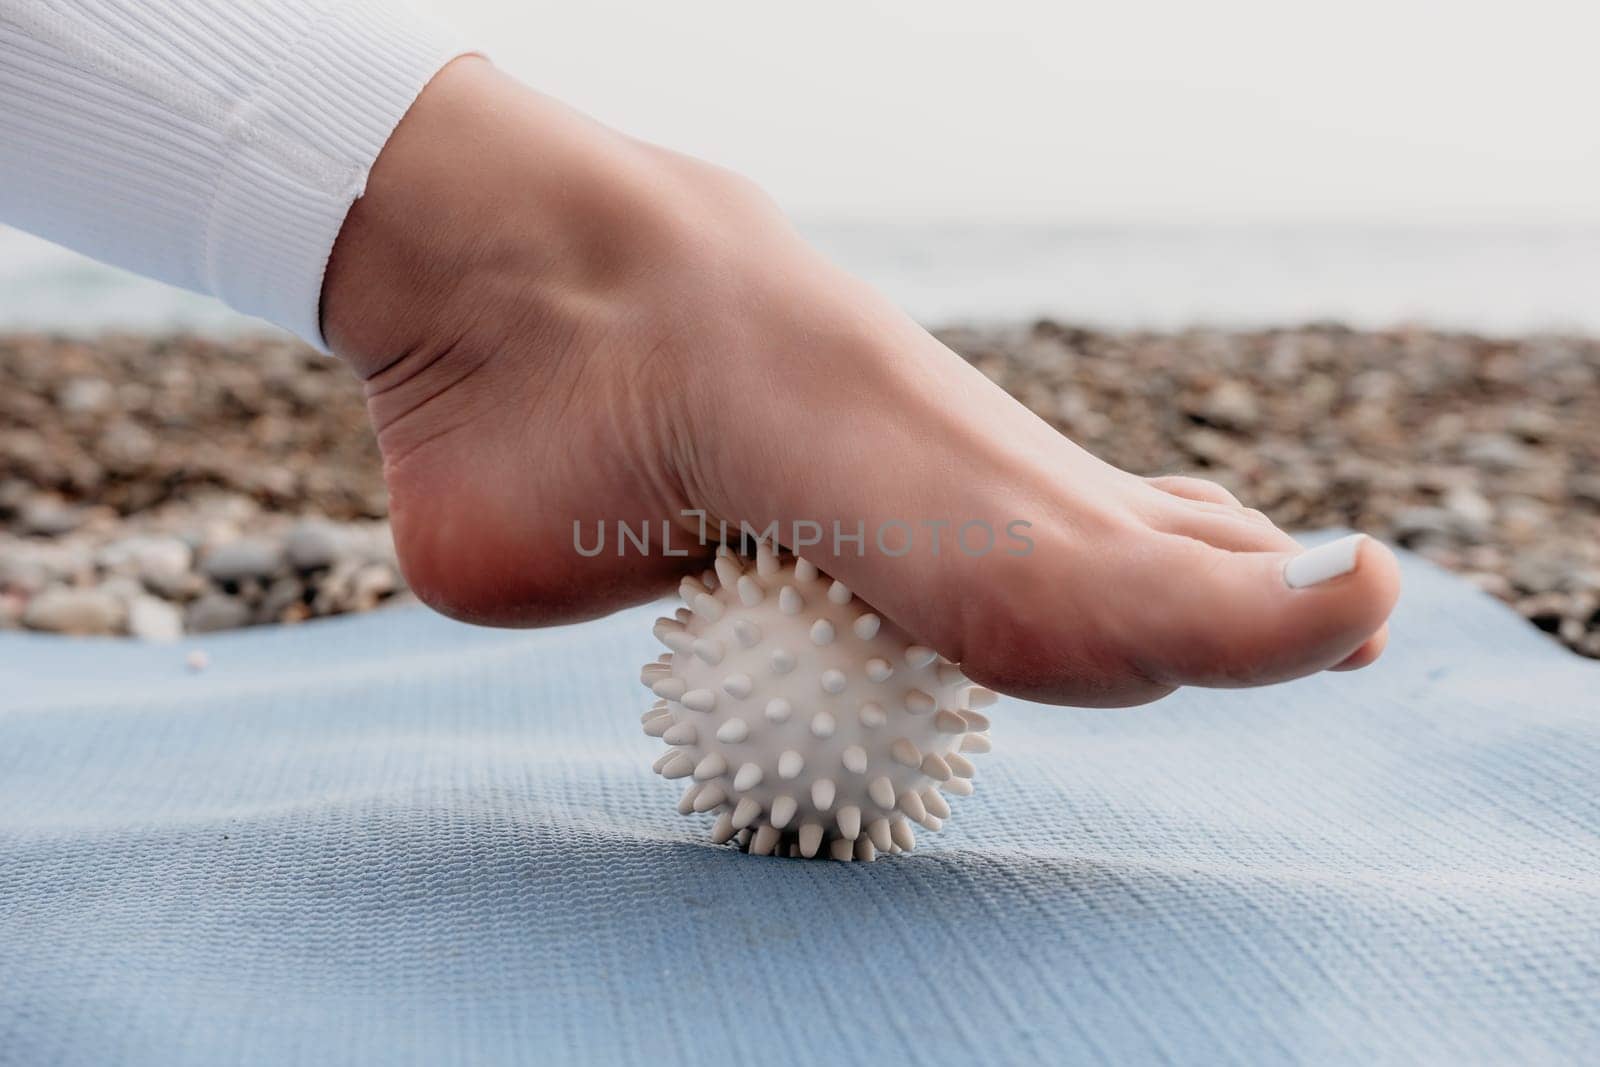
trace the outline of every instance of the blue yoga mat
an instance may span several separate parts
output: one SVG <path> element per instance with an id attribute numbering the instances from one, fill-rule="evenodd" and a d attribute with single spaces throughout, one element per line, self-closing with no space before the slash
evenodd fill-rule
<path id="1" fill-rule="evenodd" d="M 1185 691 L 1150 708 L 1072 711 L 1003 700 L 974 795 L 912 855 L 856 865 L 753 858 L 705 842 L 711 818 L 675 815 L 676 787 L 649 772 L 660 745 L 640 733 L 637 664 L 656 655 L 647 608 L 576 627 L 534 632 L 476 630 L 416 609 L 215 636 L 176 647 L 0 634 L 0 1062 L 11 1064 L 985 1063 L 1593 1061 L 1600 1057 L 1600 668 L 1569 654 L 1468 585 L 1409 557 L 1392 646 L 1379 667 L 1250 692 Z M 211 657 L 206 671 L 186 672 L 183 655 L 199 644 Z"/>

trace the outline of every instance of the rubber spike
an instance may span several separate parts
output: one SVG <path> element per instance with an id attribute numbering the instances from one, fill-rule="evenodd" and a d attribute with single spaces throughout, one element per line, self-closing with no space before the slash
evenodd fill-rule
<path id="1" fill-rule="evenodd" d="M 846 769 L 856 774 L 865 774 L 868 768 L 868 756 L 866 750 L 861 745 L 852 745 L 845 748 L 841 755 L 841 762 Z"/>
<path id="2" fill-rule="evenodd" d="M 717 700 L 715 692 L 708 688 L 699 688 L 683 693 L 682 700 L 684 706 L 698 712 L 709 712 L 715 708 Z"/>
<path id="3" fill-rule="evenodd" d="M 703 813 L 714 809 L 726 802 L 727 796 L 723 787 L 718 782 L 710 782 L 704 784 L 694 801 L 693 808 L 695 812 Z"/>
<path id="4" fill-rule="evenodd" d="M 773 800 L 771 807 L 771 825 L 780 829 L 785 828 L 797 812 L 798 808 L 797 802 L 793 797 L 786 795 L 780 795 Z"/>
<path id="5" fill-rule="evenodd" d="M 907 790 L 900 795 L 897 801 L 897 807 L 913 820 L 920 821 L 926 814 L 926 808 L 919 794 L 911 790 Z"/>
<path id="6" fill-rule="evenodd" d="M 713 565 L 721 587 L 734 589 L 743 575 L 743 569 L 732 555 L 724 555 L 719 553 Z"/>
<path id="7" fill-rule="evenodd" d="M 732 820 L 735 828 L 742 829 L 750 825 L 762 813 L 761 805 L 754 798 L 745 797 L 740 799 L 735 808 Z"/>
<path id="8" fill-rule="evenodd" d="M 713 623 L 721 619 L 725 610 L 721 602 L 714 596 L 708 592 L 696 594 L 691 606 L 695 614 Z"/>
<path id="9" fill-rule="evenodd" d="M 727 772 L 726 760 L 719 752 L 712 752 L 705 755 L 692 769 L 696 779 L 702 781 L 721 776 Z"/>
<path id="10" fill-rule="evenodd" d="M 678 815 L 688 815 L 694 811 L 694 803 L 702 789 L 702 783 L 692 783 L 681 796 L 677 806 Z"/>
<path id="11" fill-rule="evenodd" d="M 861 832 L 861 811 L 859 807 L 852 805 L 841 807 L 837 813 L 837 824 L 840 835 L 848 839 L 855 839 Z"/>
<path id="12" fill-rule="evenodd" d="M 687 687 L 683 679 L 669 676 L 658 679 L 651 686 L 652 692 L 658 697 L 669 700 L 677 700 L 684 696 Z"/>
<path id="13" fill-rule="evenodd" d="M 698 732 L 694 724 L 687 720 L 674 725 L 661 735 L 663 741 L 667 744 L 675 746 L 688 746 L 696 744 L 698 740 Z"/>
<path id="14" fill-rule="evenodd" d="M 750 846 L 750 852 L 755 855 L 765 856 L 772 853 L 780 838 L 780 830 L 770 825 L 763 825 L 757 829 Z"/>

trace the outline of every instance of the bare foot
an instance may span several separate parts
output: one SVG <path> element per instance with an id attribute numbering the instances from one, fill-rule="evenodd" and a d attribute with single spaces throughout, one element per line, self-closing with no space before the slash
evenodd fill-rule
<path id="1" fill-rule="evenodd" d="M 521 86 L 478 59 L 450 64 L 419 99 L 384 151 L 334 250 L 323 293 L 326 336 L 363 378 L 386 466 L 396 542 L 409 582 L 426 603 L 460 619 L 506 625 L 570 622 L 658 596 L 708 559 L 608 550 L 590 559 L 574 549 L 574 521 L 590 540 L 600 522 L 695 530 L 692 508 L 733 525 L 817 520 L 829 535 L 803 553 L 982 683 L 1039 700 L 1113 706 L 1153 700 L 1180 685 L 1250 686 L 1376 659 L 1399 587 L 1395 559 L 1366 538 L 1285 568 L 1301 551 L 1288 536 L 1211 482 L 1139 478 L 1104 464 L 1043 423 L 865 285 L 819 257 L 754 186 L 722 170 L 618 135 Z M 1000 541 L 981 556 L 956 543 L 964 523 L 986 523 Z M 900 522 L 912 528 L 913 551 L 889 556 L 873 540 L 885 528 L 892 551 L 905 542 Z M 867 541 L 831 543 L 834 519 Z M 948 520 L 937 555 L 930 544 L 936 521 Z"/>

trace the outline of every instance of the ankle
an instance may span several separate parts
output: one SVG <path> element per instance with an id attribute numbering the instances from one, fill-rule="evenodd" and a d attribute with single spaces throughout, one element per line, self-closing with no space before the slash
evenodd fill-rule
<path id="1" fill-rule="evenodd" d="M 438 349 L 513 318 L 522 336 L 557 334 L 578 315 L 608 310 L 628 284 L 685 245 L 687 235 L 703 228 L 706 211 L 730 198 L 703 189 L 722 172 L 624 137 L 522 86 L 481 59 L 469 57 L 448 65 L 421 94 L 378 158 L 363 196 L 354 203 L 330 257 L 323 289 L 323 324 L 327 342 L 366 381 L 403 362 L 431 362 Z"/>

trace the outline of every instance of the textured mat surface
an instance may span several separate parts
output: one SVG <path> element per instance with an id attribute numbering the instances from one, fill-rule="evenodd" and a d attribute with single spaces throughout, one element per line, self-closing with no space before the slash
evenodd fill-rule
<path id="1" fill-rule="evenodd" d="M 996 748 L 943 834 L 924 834 L 915 855 L 865 865 L 750 858 L 703 843 L 711 818 L 675 815 L 676 788 L 648 772 L 659 745 L 639 733 L 637 664 L 655 655 L 647 609 L 575 628 L 525 633 L 470 629 L 415 610 L 205 638 L 210 668 L 187 674 L 181 648 L 0 635 L 0 1063 L 37 1064 L 1027 1062 L 1580 1061 L 1600 1058 L 1600 669 L 1565 652 L 1469 586 L 1412 559 L 1390 651 L 1378 668 L 1255 692 L 1185 692 L 1144 710 L 1072 711 L 1005 701 L 994 711 Z"/>

